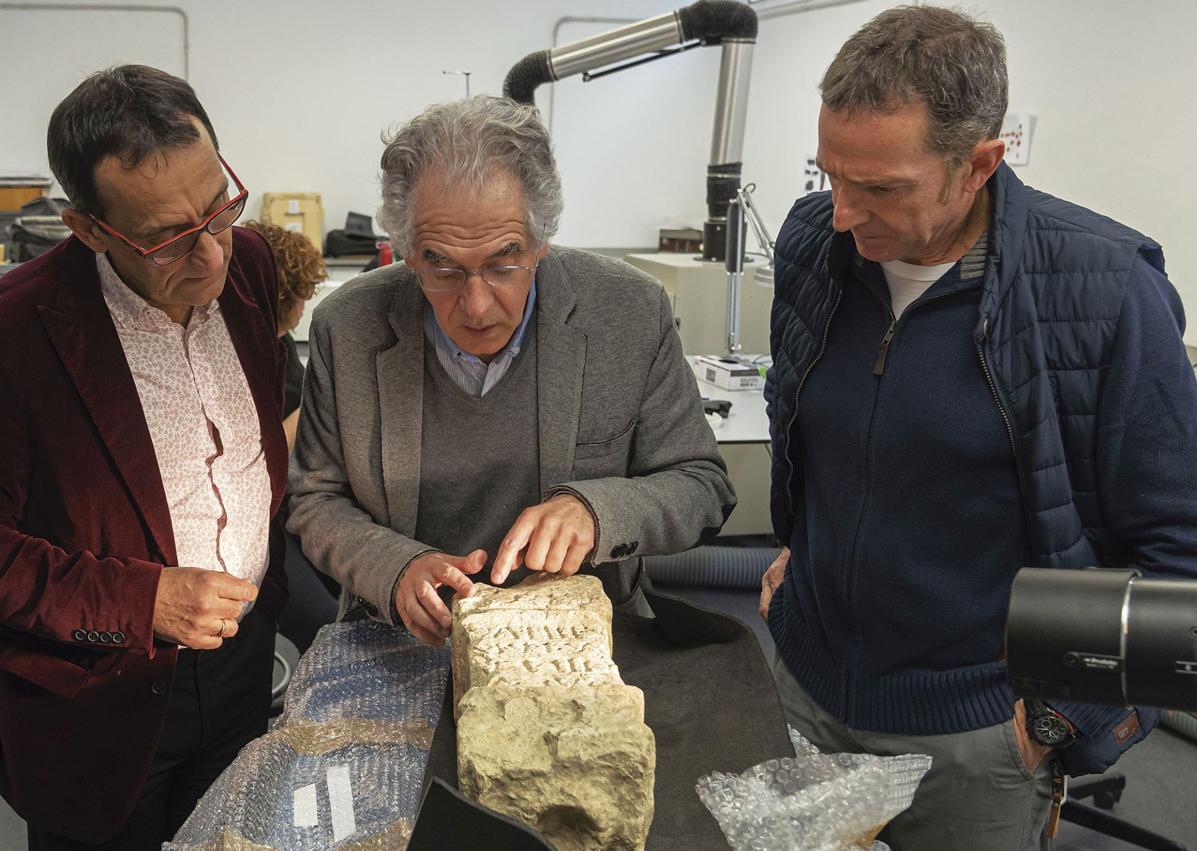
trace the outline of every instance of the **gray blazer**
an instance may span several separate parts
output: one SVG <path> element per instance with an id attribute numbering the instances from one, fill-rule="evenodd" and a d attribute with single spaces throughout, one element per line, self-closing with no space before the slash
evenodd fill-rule
<path id="1" fill-rule="evenodd" d="M 593 564 L 638 560 L 641 555 L 681 552 L 720 529 L 736 500 L 703 410 L 697 385 L 683 355 L 666 293 L 654 279 L 620 261 L 573 249 L 553 248 L 538 267 L 536 348 L 540 485 L 544 498 L 566 489 L 586 501 L 598 524 Z M 395 624 L 392 591 L 408 561 L 430 548 L 414 540 L 420 483 L 425 301 L 414 274 L 401 263 L 360 275 L 324 300 L 314 312 L 301 412 L 289 479 L 289 528 L 315 566 L 338 580 L 347 591 L 377 607 L 379 618 Z"/>

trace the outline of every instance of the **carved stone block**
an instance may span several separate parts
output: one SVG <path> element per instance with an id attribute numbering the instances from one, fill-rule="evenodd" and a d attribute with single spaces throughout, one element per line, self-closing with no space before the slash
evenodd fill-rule
<path id="1" fill-rule="evenodd" d="M 454 599 L 453 607 L 452 673 L 454 686 L 455 718 L 460 716 L 460 700 L 470 688 L 497 680 L 508 684 L 580 686 L 622 682 L 611 658 L 611 605 L 598 579 L 591 576 L 561 577 L 536 573 L 515 588 L 504 589 L 478 584 L 470 597 Z"/>
<path id="2" fill-rule="evenodd" d="M 643 692 L 623 683 L 611 658 L 611 605 L 595 577 L 535 576 L 511 590 L 476 586 L 471 597 L 454 601 L 453 670 L 458 730 L 458 769 L 460 790 L 486 806 L 525 822 L 563 851 L 643 848 L 652 819 L 656 740 L 644 721 Z"/>
<path id="3" fill-rule="evenodd" d="M 520 820 L 542 833 L 559 851 L 597 851 L 601 849 L 643 849 L 652 819 L 656 745 L 651 731 L 643 722 L 643 693 L 637 688 L 619 684 L 573 688 L 544 687 L 524 688 L 496 684 L 470 690 L 462 702 L 462 714 L 458 726 L 460 790 L 485 806 Z"/>

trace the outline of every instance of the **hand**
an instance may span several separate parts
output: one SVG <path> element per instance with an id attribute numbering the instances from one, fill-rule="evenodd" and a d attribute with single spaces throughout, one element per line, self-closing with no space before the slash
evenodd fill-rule
<path id="1" fill-rule="evenodd" d="M 484 568 L 487 557 L 485 550 L 477 549 L 465 556 L 454 556 L 439 552 L 430 552 L 413 559 L 404 572 L 396 589 L 395 606 L 403 622 L 410 632 L 421 641 L 429 645 L 442 646 L 451 632 L 452 615 L 436 590 L 447 584 L 459 595 L 468 596 L 472 593 L 473 583 L 466 574 L 476 574 Z"/>
<path id="2" fill-rule="evenodd" d="M 187 567 L 165 567 L 162 571 L 157 590 L 153 620 L 154 635 L 159 639 L 193 649 L 206 650 L 219 648 L 225 640 L 237 634 L 238 619 L 246 602 L 256 600 L 258 589 L 254 583 L 218 571 Z"/>
<path id="3" fill-rule="evenodd" d="M 776 590 L 783 580 L 785 571 L 789 561 L 790 551 L 788 547 L 782 549 L 778 556 L 771 564 L 762 577 L 762 589 L 758 609 L 760 616 L 767 622 L 770 603 Z"/>
<path id="4" fill-rule="evenodd" d="M 1026 728 L 1026 715 L 1023 699 L 1018 699 L 1014 707 L 1014 733 L 1017 747 L 1024 765 L 1028 771 L 1034 774 L 1042 761 L 1052 751 L 1051 747 L 1038 742 L 1032 739 Z"/>
<path id="5" fill-rule="evenodd" d="M 547 501 L 524 510 L 509 531 L 501 545 L 492 568 L 491 579 L 495 585 L 502 584 L 521 562 L 530 569 L 569 576 L 576 573 L 595 546 L 595 524 L 588 507 L 578 498 L 570 494 L 558 494 Z"/>

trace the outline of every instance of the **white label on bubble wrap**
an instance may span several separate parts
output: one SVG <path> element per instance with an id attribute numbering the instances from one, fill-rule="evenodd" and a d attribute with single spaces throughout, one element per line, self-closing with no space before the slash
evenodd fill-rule
<path id="1" fill-rule="evenodd" d="M 314 783 L 294 790 L 293 817 L 294 827 L 314 827 L 318 825 L 317 789 Z"/>
<path id="2" fill-rule="evenodd" d="M 327 768 L 327 783 L 330 803 L 334 842 L 338 842 L 356 832 L 356 827 L 349 769 L 347 765 L 337 765 Z"/>

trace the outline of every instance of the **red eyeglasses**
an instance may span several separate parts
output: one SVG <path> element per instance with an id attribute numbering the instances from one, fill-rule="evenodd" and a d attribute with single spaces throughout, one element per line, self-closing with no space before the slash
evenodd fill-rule
<path id="1" fill-rule="evenodd" d="M 218 155 L 218 159 L 231 177 L 238 191 L 234 197 L 206 218 L 203 222 L 148 249 L 143 248 L 108 224 L 94 215 L 90 215 L 91 220 L 109 234 L 121 241 L 140 256 L 159 266 L 167 266 L 179 260 L 193 250 L 201 234 L 207 232 L 214 235 L 224 231 L 234 224 L 243 212 L 248 196 L 247 190 L 222 157 Z"/>

